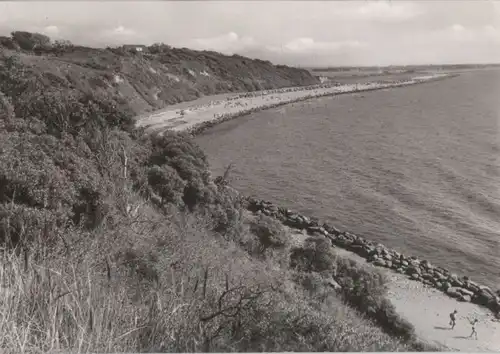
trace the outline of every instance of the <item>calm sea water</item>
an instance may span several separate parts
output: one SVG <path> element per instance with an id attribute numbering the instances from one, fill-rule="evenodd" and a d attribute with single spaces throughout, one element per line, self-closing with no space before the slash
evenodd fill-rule
<path id="1" fill-rule="evenodd" d="M 408 255 L 415 255 L 496 288 L 500 288 L 500 139 L 499 122 L 500 71 L 467 72 L 451 79 L 402 88 L 351 95 L 328 97 L 269 110 L 221 124 L 196 138 L 209 157 L 214 174 L 221 174 L 229 162 L 234 164 L 233 185 L 245 194 L 257 196 L 322 220 L 398 250 Z"/>

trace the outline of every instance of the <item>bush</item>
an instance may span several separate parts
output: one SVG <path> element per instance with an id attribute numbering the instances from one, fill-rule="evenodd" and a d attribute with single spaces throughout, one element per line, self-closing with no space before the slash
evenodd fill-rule
<path id="1" fill-rule="evenodd" d="M 160 166 L 154 165 L 148 169 L 148 181 L 153 190 L 160 196 L 162 205 L 166 203 L 171 203 L 179 205 L 182 199 L 184 192 L 184 187 L 185 183 L 173 168 L 167 165 Z"/>
<path id="2" fill-rule="evenodd" d="M 415 336 L 413 325 L 399 315 L 390 301 L 386 298 L 387 294 L 387 281 L 383 274 L 375 270 L 366 268 L 352 260 L 346 259 L 338 257 L 335 267 L 335 278 L 342 287 L 343 296 L 346 302 L 375 321 L 391 334 L 406 340 L 413 340 Z"/>
<path id="3" fill-rule="evenodd" d="M 11 33 L 13 40 L 19 45 L 22 50 L 32 51 L 38 48 L 41 49 L 49 49 L 51 46 L 51 41 L 49 37 L 42 34 L 37 33 L 33 33 L 22 31 L 16 31 Z"/>
<path id="4" fill-rule="evenodd" d="M 124 108 L 119 102 L 109 95 L 101 91 L 84 92 L 57 85 L 45 75 L 39 74 L 22 64 L 18 56 L 3 57 L 4 64 L 0 68 L 0 91 L 10 98 L 16 117 L 23 119 L 30 119 L 35 118 L 45 123 L 49 134 L 59 137 L 64 133 L 69 133 L 75 136 L 85 131 L 95 131 L 110 128 L 119 128 L 129 131 L 133 128 L 134 123 L 132 111 Z"/>
<path id="5" fill-rule="evenodd" d="M 273 218 L 265 215 L 260 215 L 257 219 L 252 221 L 250 225 L 250 231 L 258 238 L 260 246 L 259 252 L 263 254 L 269 249 L 277 249 L 284 248 L 289 242 L 288 238 L 283 228 L 282 224 Z"/>
<path id="6" fill-rule="evenodd" d="M 297 247 L 292 249 L 290 257 L 290 266 L 298 271 L 313 272 L 333 271 L 336 257 L 329 242 L 325 238 L 319 237 L 309 237 L 305 242 L 304 247 Z"/>

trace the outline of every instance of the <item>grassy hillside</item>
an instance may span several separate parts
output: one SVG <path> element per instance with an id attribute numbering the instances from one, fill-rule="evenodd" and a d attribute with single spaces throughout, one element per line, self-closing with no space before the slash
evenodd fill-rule
<path id="1" fill-rule="evenodd" d="M 38 56 L 23 52 L 2 58 L 0 69 L 0 253 L 0 350 L 10 352 L 79 351 L 84 352 L 313 351 L 388 351 L 422 349 L 415 345 L 412 326 L 399 318 L 385 298 L 385 278 L 339 257 L 319 239 L 313 238 L 303 247 L 294 246 L 283 227 L 267 218 L 250 216 L 245 210 L 245 198 L 226 184 L 226 178 L 212 178 L 206 156 L 187 135 L 170 133 L 163 136 L 147 136 L 133 129 L 133 114 L 138 111 L 107 90 L 84 90 L 80 88 L 92 82 L 89 78 L 74 81 L 70 89 L 66 80 L 55 85 L 53 73 L 66 67 L 61 58 Z M 378 328 L 376 315 L 381 313 L 391 321 Z M 130 77 L 141 77 L 143 67 L 129 69 Z M 332 285 L 332 274 L 337 274 L 341 289 Z M 278 69 L 270 69 L 270 77 L 281 77 Z M 93 60 L 78 54 L 82 62 Z M 48 71 L 42 71 L 40 63 L 45 63 Z M 98 69 L 88 69 L 87 73 L 98 73 Z M 134 57 L 123 56 L 126 63 Z"/>
<path id="2" fill-rule="evenodd" d="M 155 45 L 144 48 L 143 52 L 137 52 L 133 49 L 121 48 L 98 49 L 72 45 L 66 42 L 52 43 L 48 37 L 24 32 L 14 32 L 12 37 L 0 37 L 0 50 L 6 55 L 17 53 L 26 69 L 42 76 L 46 82 L 64 88 L 86 92 L 93 91 L 111 96 L 118 102 L 125 102 L 137 114 L 162 108 L 169 104 L 195 99 L 203 96 L 231 92 L 247 91 L 314 84 L 318 81 L 306 70 L 282 66 L 274 66 L 270 62 L 242 57 L 237 55 L 227 56 L 213 52 L 174 48 L 164 45 Z"/>

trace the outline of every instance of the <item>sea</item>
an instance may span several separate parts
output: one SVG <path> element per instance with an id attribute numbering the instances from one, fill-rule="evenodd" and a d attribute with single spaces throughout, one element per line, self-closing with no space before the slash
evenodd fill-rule
<path id="1" fill-rule="evenodd" d="M 244 194 L 264 199 L 326 222 L 397 250 L 409 256 L 415 256 L 496 289 L 500 289 L 500 70 L 462 71 L 458 77 L 406 87 L 320 98 L 263 111 L 220 124 L 197 136 L 196 140 L 208 155 L 213 175 L 221 175 L 229 164 L 233 164 L 231 175 L 232 185 Z"/>

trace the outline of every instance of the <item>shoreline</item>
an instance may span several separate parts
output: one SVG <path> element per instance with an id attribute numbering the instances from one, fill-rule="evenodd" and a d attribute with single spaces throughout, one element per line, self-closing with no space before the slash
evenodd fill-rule
<path id="1" fill-rule="evenodd" d="M 493 291 L 489 288 L 476 283 L 467 277 L 454 274 L 442 267 L 433 266 L 430 262 L 411 256 L 405 255 L 376 242 L 370 241 L 347 231 L 341 231 L 335 227 L 265 201 L 251 197 L 245 197 L 245 209 L 254 215 L 263 214 L 276 219 L 291 232 L 290 237 L 296 242 L 304 242 L 307 237 L 323 237 L 328 239 L 336 254 L 383 273 L 389 278 L 387 299 L 395 306 L 396 312 L 408 320 L 415 328 L 416 334 L 420 341 L 441 347 L 446 351 L 486 352 L 500 352 L 500 290 Z M 479 340 L 469 340 L 470 328 L 469 322 L 472 318 L 478 319 Z M 458 309 L 457 325 L 455 330 L 450 330 L 448 314 Z"/>
<path id="2" fill-rule="evenodd" d="M 162 132 L 167 130 L 180 131 L 185 131 L 195 136 L 218 124 L 260 111 L 311 99 L 344 94 L 357 93 L 401 87 L 437 81 L 458 76 L 459 74 L 449 73 L 447 74 L 421 75 L 406 80 L 388 81 L 378 81 L 366 83 L 348 84 L 340 84 L 324 83 L 311 86 L 286 88 L 240 93 L 204 104 L 194 104 L 188 105 L 188 101 L 182 105 L 183 109 L 171 107 L 155 112 L 139 116 L 136 123 L 136 127 L 143 128 L 149 132 Z"/>
<path id="3" fill-rule="evenodd" d="M 447 296 L 460 302 L 468 302 L 488 309 L 500 319 L 500 289 L 494 290 L 475 282 L 466 276 L 459 276 L 442 267 L 436 267 L 426 260 L 413 256 L 408 256 L 387 247 L 382 244 L 371 241 L 347 231 L 341 231 L 334 226 L 319 222 L 311 218 L 281 207 L 276 206 L 269 202 L 251 197 L 247 197 L 248 205 L 247 209 L 253 213 L 261 213 L 279 220 L 282 224 L 291 228 L 305 232 L 309 235 L 318 235 L 328 238 L 334 246 L 355 254 L 374 266 L 389 269 L 397 273 L 404 275 L 413 280 L 440 291 Z"/>

